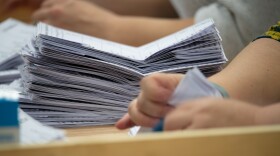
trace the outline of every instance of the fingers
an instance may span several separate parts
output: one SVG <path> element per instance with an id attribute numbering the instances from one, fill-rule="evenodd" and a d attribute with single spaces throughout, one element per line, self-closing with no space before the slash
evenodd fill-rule
<path id="1" fill-rule="evenodd" d="M 137 105 L 137 109 L 143 113 L 151 117 L 160 118 L 164 117 L 167 113 L 174 109 L 174 108 L 166 103 L 166 101 L 163 103 L 152 102 L 152 101 L 145 99 L 145 97 L 143 97 L 143 94 L 142 91 L 137 99 L 138 99 Z"/>
<path id="2" fill-rule="evenodd" d="M 182 75 L 168 74 L 154 74 L 145 78 L 141 82 L 141 88 L 142 90 L 140 94 L 137 99 L 133 100 L 129 106 L 128 111 L 128 115 L 126 115 L 116 123 L 116 127 L 120 129 L 124 129 L 136 125 L 147 127 L 154 127 L 159 121 L 163 117 L 172 110 L 174 109 L 173 107 L 168 105 L 167 103 L 173 91 L 176 87 L 183 76 Z"/>
<path id="3" fill-rule="evenodd" d="M 126 114 L 118 121 L 117 122 L 115 125 L 115 127 L 118 127 L 116 128 L 123 130 L 121 129 L 125 129 L 135 126 L 135 124 L 130 118 L 128 113 Z"/>
<path id="4" fill-rule="evenodd" d="M 147 115 L 141 112 L 137 107 L 137 100 L 135 100 L 137 99 L 133 100 L 129 106 L 128 111 L 129 114 L 132 121 L 137 125 L 147 127 L 153 127 L 159 120 L 159 118 L 155 118 Z"/>
<path id="5" fill-rule="evenodd" d="M 192 122 L 192 113 L 190 111 L 186 110 L 178 109 L 176 109 L 173 111 L 165 117 L 164 126 L 164 130 L 167 131 L 179 130 L 186 129 L 190 126 L 191 126 Z"/>
<path id="6" fill-rule="evenodd" d="M 41 4 L 41 8 L 49 8 L 57 4 L 63 3 L 68 1 L 70 0 L 46 0 Z"/>
<path id="7" fill-rule="evenodd" d="M 50 15 L 50 10 L 48 9 L 41 9 L 37 11 L 32 15 L 32 18 L 36 21 L 43 21 L 48 19 Z"/>
<path id="8" fill-rule="evenodd" d="M 124 115 L 115 125 L 118 129 L 124 129 L 132 127 L 136 125 L 147 127 L 152 127 L 160 120 L 157 118 L 150 117 L 144 114 L 137 109 L 137 99 L 133 100 L 129 106 L 128 110 L 128 114 Z"/>
<path id="9" fill-rule="evenodd" d="M 115 126 L 119 129 L 124 129 L 132 127 L 136 125 L 138 125 L 146 127 L 154 127 L 161 117 L 168 112 L 173 109 L 173 108 L 169 106 L 163 107 L 158 105 L 150 104 L 146 105 L 148 106 L 145 110 L 150 110 L 149 114 L 153 114 L 152 115 L 153 116 L 148 115 L 140 110 L 138 106 L 137 100 L 133 100 L 135 101 L 132 101 L 128 109 L 128 114 L 127 114 L 121 119 L 117 122 Z M 154 114 L 157 114 L 157 116 L 153 115 Z"/>
<path id="10" fill-rule="evenodd" d="M 38 10 L 34 13 L 33 13 L 32 17 L 34 21 L 47 21 L 51 22 L 48 24 L 54 25 L 58 22 L 55 22 L 59 19 L 61 19 L 61 17 L 64 13 L 63 8 L 62 8 L 59 6 L 53 6 L 55 7 L 47 8 L 42 8 Z"/>
<path id="11" fill-rule="evenodd" d="M 216 108 L 217 104 L 215 104 L 221 102 L 221 99 L 211 98 L 200 98 L 202 99 L 198 99 L 182 103 L 174 110 L 171 113 L 167 115 L 165 121 L 164 130 L 170 131 L 172 130 L 193 129 L 210 128 L 210 127 L 215 125 L 215 121 L 220 120 L 219 118 L 215 120 L 215 116 L 220 113 L 211 111 Z"/>
<path id="12" fill-rule="evenodd" d="M 168 101 L 173 91 L 176 87 L 179 82 L 181 78 L 174 74 L 153 74 L 153 75 L 145 77 L 141 82 L 141 88 L 142 90 L 140 94 L 137 99 L 137 109 L 142 113 L 150 117 L 155 118 L 160 118 L 164 117 L 167 113 L 171 111 L 173 108 L 172 106 L 168 105 Z"/>
<path id="13" fill-rule="evenodd" d="M 146 77 L 142 79 L 141 84 L 141 89 L 143 93 L 143 97 L 147 100 L 154 102 L 167 102 L 169 99 L 174 90 L 182 78 L 182 75 L 180 74 L 163 74 L 157 73 L 159 74 L 154 74 Z"/>
<path id="14" fill-rule="evenodd" d="M 52 7 L 55 3 L 55 0 L 46 0 L 41 4 L 41 8 L 48 8 Z"/>
<path id="15" fill-rule="evenodd" d="M 141 87 L 142 91 L 136 100 L 132 101 L 129 106 L 128 111 L 129 115 L 124 116 L 122 119 L 117 122 L 116 126 L 121 129 L 131 127 L 132 123 L 142 126 L 147 127 L 151 127 L 155 126 L 158 122 L 160 118 L 164 117 L 167 113 L 174 109 L 166 103 L 167 102 L 173 91 L 179 82 L 182 77 L 172 74 L 154 74 L 145 78 L 141 82 Z"/>
<path id="16" fill-rule="evenodd" d="M 174 130 L 189 129 L 187 130 L 194 129 L 201 129 L 217 127 L 222 127 L 230 125 L 235 124 L 237 118 L 240 115 L 235 112 L 242 112 L 236 110 L 233 106 L 237 104 L 225 104 L 228 100 L 217 98 L 203 98 L 201 99 L 193 100 L 185 103 L 179 106 L 173 111 L 166 116 L 164 126 L 164 130 Z M 241 120 L 237 120 L 239 125 Z M 242 120 L 246 120 L 243 117 Z"/>
<path id="17" fill-rule="evenodd" d="M 57 5 L 64 2 L 69 0 L 46 0 L 41 4 L 41 8 L 34 13 L 32 17 L 35 21 L 44 21 L 48 19 L 50 21 L 52 21 L 52 19 L 58 17 L 61 13 L 62 15 L 62 9 L 60 5 Z"/>

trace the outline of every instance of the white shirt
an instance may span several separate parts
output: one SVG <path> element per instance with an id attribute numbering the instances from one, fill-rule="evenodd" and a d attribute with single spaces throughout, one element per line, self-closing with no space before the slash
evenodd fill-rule
<path id="1" fill-rule="evenodd" d="M 226 56 L 231 60 L 235 57 L 237 53 L 256 37 L 264 33 L 270 26 L 276 24 L 280 19 L 280 11 L 279 7 L 280 5 L 280 0 L 171 0 L 172 3 L 179 15 L 183 18 L 190 18 L 194 17 L 196 23 L 208 18 L 213 18 L 217 27 L 221 34 L 223 41 L 223 46 L 225 50 Z"/>

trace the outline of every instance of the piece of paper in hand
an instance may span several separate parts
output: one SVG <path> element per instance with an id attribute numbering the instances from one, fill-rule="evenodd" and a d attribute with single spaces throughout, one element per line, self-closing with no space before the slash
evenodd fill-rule
<path id="1" fill-rule="evenodd" d="M 200 71 L 199 69 L 195 67 L 187 72 L 176 88 L 169 101 L 169 104 L 176 107 L 177 106 L 181 104 L 185 101 L 193 100 L 199 98 L 212 96 L 211 97 L 222 97 L 221 93 L 213 86 Z M 140 133 L 151 132 L 152 128 L 145 128 L 143 127 L 139 128 L 139 126 L 132 127 L 129 133 L 130 136 L 134 136 L 138 133 Z"/>
<path id="2" fill-rule="evenodd" d="M 169 101 L 169 104 L 173 106 L 178 106 L 181 102 L 192 100 L 203 97 L 210 97 L 208 96 L 215 97 L 222 97 L 221 93 L 212 85 L 200 71 L 198 68 L 194 68 L 186 73 L 184 77 L 176 88 L 174 92 Z"/>

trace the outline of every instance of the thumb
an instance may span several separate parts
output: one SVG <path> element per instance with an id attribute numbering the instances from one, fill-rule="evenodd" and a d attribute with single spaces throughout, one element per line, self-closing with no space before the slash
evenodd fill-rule
<path id="1" fill-rule="evenodd" d="M 163 102 L 164 103 L 168 101 L 170 97 L 182 78 L 183 78 L 183 75 L 181 74 L 169 74 L 157 73 L 148 76 L 142 79 L 141 84 L 141 88 L 143 95 L 146 99 L 147 100 L 154 102 L 159 102 L 159 103 Z"/>
<path id="2" fill-rule="evenodd" d="M 128 113 L 126 114 L 118 121 L 117 122 L 115 125 L 115 127 L 121 130 L 126 129 L 132 127 L 136 125 L 130 118 Z"/>

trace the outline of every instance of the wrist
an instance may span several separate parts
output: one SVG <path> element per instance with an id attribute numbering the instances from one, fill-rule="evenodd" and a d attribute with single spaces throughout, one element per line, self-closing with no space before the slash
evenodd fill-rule
<path id="1" fill-rule="evenodd" d="M 254 120 L 254 125 L 266 125 L 267 124 L 264 118 L 264 115 L 263 110 L 264 112 L 263 108 L 258 109 L 255 113 Z"/>
<path id="2" fill-rule="evenodd" d="M 258 125 L 268 125 L 279 124 L 280 122 L 279 114 L 280 112 L 280 103 L 275 103 L 277 104 L 273 104 L 263 107 L 258 107 L 260 108 L 256 111 L 255 120 L 255 124 Z"/>

